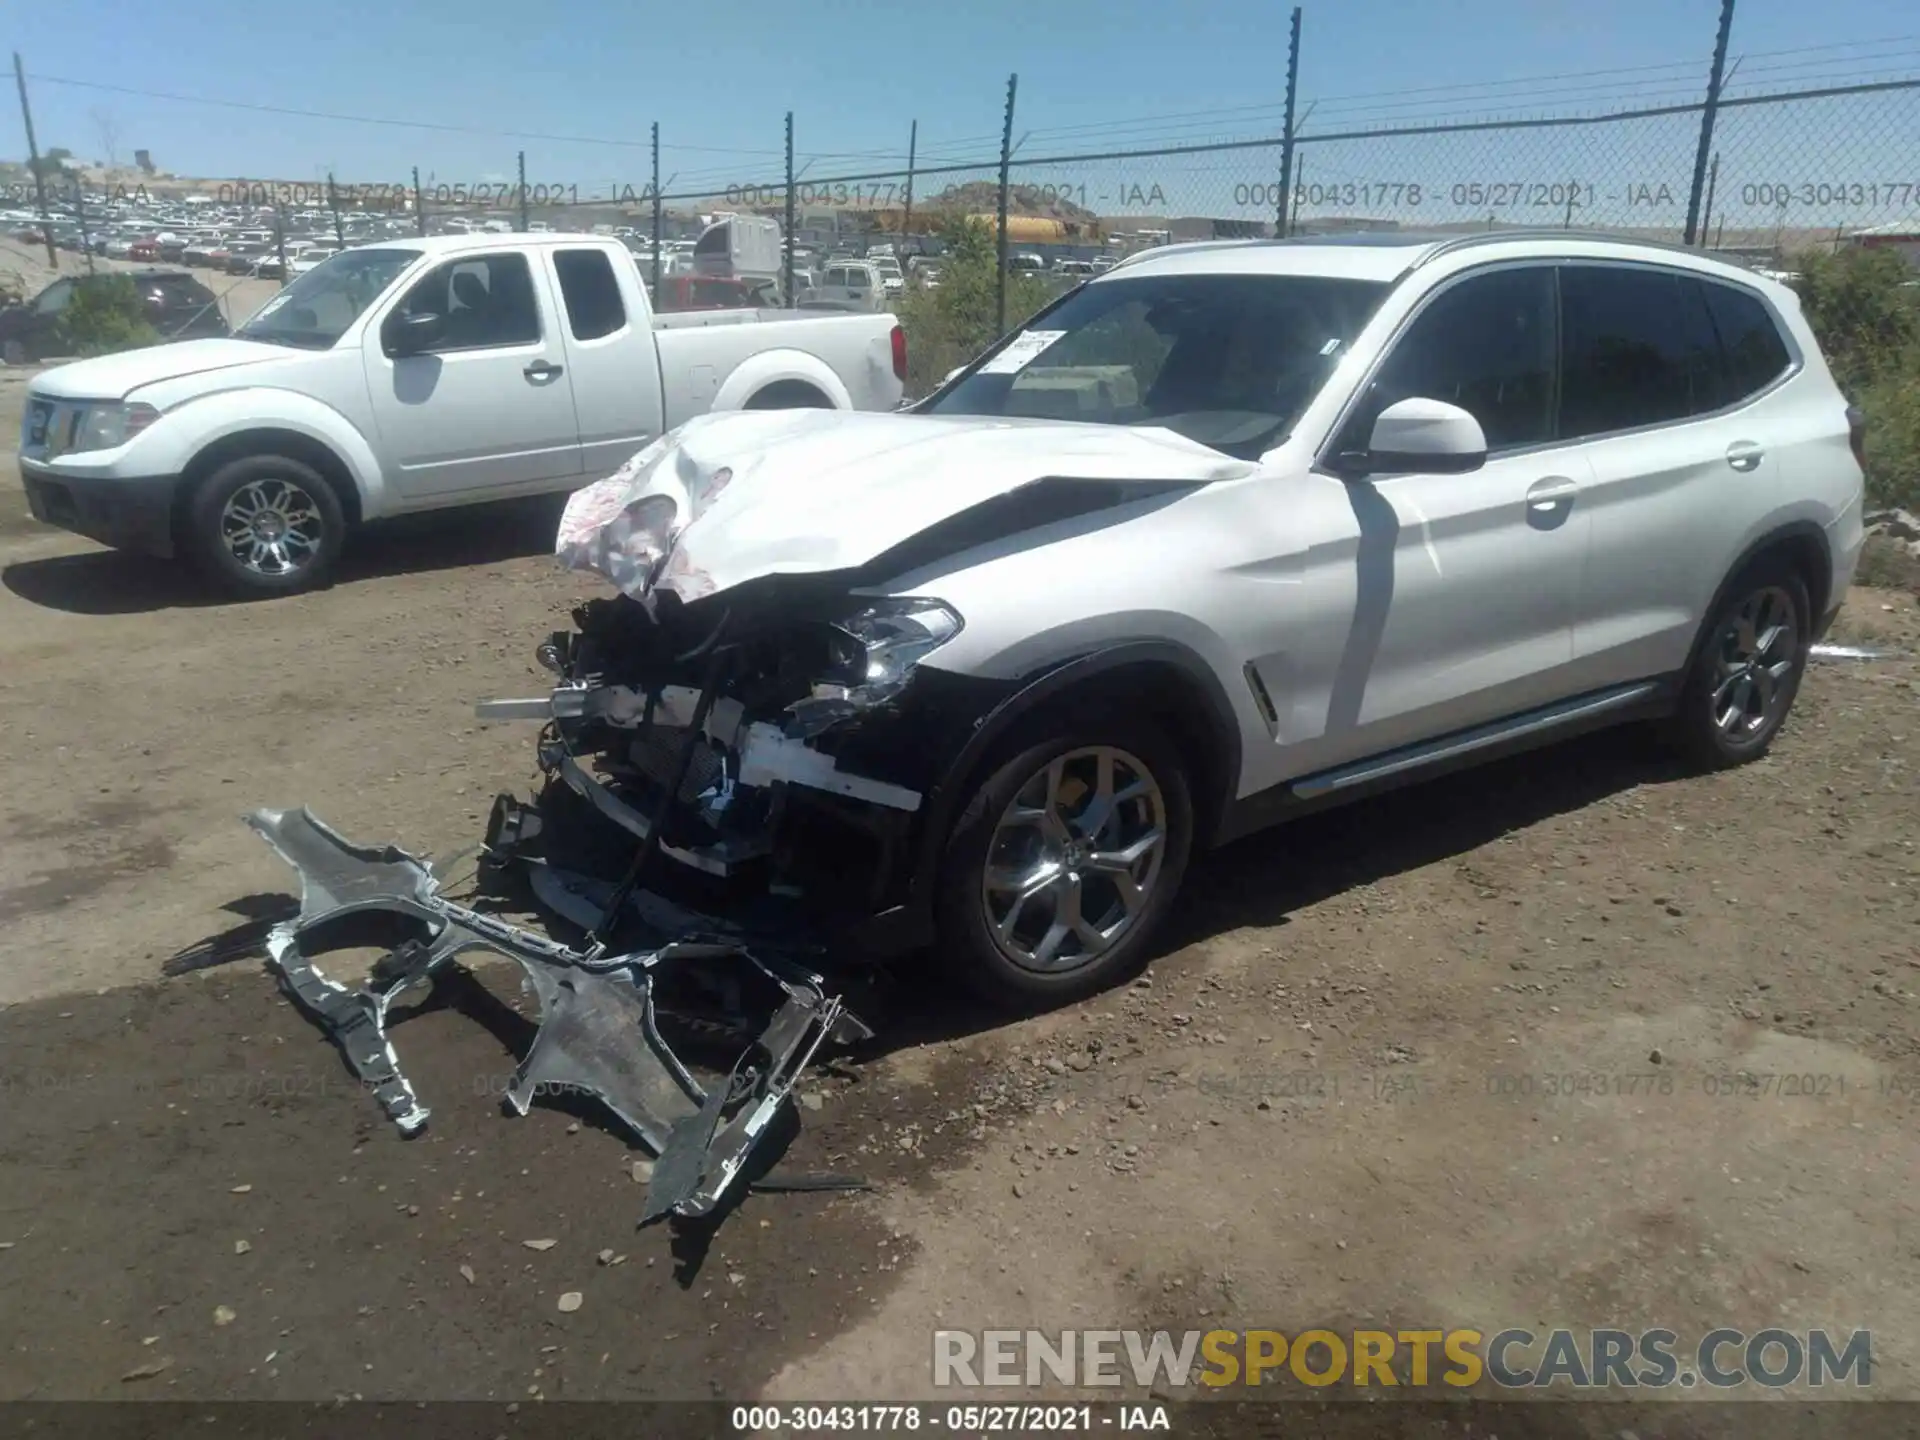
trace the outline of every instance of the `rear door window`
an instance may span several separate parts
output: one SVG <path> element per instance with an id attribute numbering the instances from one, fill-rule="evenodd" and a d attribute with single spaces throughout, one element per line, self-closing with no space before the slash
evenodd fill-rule
<path id="1" fill-rule="evenodd" d="M 1563 438 L 1576 439 L 1684 419 L 1696 412 L 1693 399 L 1694 362 L 1690 358 L 1682 278 L 1673 272 L 1625 266 L 1569 265 L 1561 270 L 1561 389 L 1560 432 Z"/>

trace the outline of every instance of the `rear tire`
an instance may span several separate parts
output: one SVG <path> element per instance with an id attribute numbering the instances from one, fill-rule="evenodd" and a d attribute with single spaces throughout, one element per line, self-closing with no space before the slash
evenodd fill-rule
<path id="1" fill-rule="evenodd" d="M 318 587 L 327 581 L 345 538 L 346 522 L 339 499 L 327 481 L 309 465 L 286 456 L 269 454 L 244 457 L 225 463 L 199 483 L 189 497 L 182 522 L 181 549 L 212 581 L 239 595 L 257 597 L 292 594 Z"/>
<path id="2" fill-rule="evenodd" d="M 984 1001 L 1017 1014 L 1049 1009 L 1103 990 L 1140 969 L 1181 884 L 1193 842 L 1193 810 L 1186 768 L 1177 746 L 1155 726 L 1121 718 L 1103 720 L 1062 715 L 1035 740 L 1000 762 L 974 792 L 947 840 L 936 898 L 939 954 L 950 972 Z M 1101 801 L 1102 782 L 1114 800 Z"/>
<path id="3" fill-rule="evenodd" d="M 1708 772 L 1743 764 L 1765 754 L 1784 723 L 1799 688 L 1812 642 L 1811 604 L 1806 583 L 1797 569 L 1782 557 L 1762 557 L 1745 567 L 1724 590 L 1706 624 L 1674 715 L 1667 724 L 1667 737 L 1692 765 Z"/>

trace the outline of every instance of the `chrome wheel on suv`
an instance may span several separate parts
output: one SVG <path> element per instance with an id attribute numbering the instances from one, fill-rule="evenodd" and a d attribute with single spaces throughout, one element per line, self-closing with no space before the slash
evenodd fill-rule
<path id="1" fill-rule="evenodd" d="M 1068 970 L 1090 963 L 1122 940 L 1145 910 L 1161 873 L 1167 826 L 1166 803 L 1158 783 L 1141 759 L 1115 746 L 1091 746 L 1059 755 L 1030 777 L 1001 814 L 989 844 L 980 892 L 986 920 L 998 950 L 1015 966 L 1044 973 Z"/>

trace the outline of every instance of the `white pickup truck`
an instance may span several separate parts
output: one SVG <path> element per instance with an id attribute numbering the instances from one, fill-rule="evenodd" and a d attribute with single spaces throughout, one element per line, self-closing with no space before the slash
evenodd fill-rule
<path id="1" fill-rule="evenodd" d="M 635 260 L 619 240 L 591 235 L 452 235 L 346 249 L 289 285 L 231 337 L 154 346 L 63 366 L 34 378 L 25 409 L 18 462 L 34 516 L 121 549 L 194 560 L 228 586 L 256 594 L 293 592 L 322 583 L 354 525 L 407 512 L 578 488 L 609 473 L 661 433 L 706 410 L 810 407 L 878 411 L 897 407 L 906 370 L 905 338 L 891 315 L 794 316 L 791 312 L 742 310 L 653 315 Z"/>

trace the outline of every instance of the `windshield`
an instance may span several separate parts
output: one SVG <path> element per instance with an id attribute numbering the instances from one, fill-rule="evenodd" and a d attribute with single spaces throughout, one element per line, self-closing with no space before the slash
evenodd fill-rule
<path id="1" fill-rule="evenodd" d="M 1105 280 L 1076 289 L 924 405 L 923 414 L 1045 418 L 1120 425 L 1157 425 L 1238 457 L 1253 459 L 1285 437 L 1388 290 L 1383 283 L 1309 276 L 1215 274 L 1154 276 Z"/>
<path id="2" fill-rule="evenodd" d="M 331 348 L 349 326 L 421 253 L 413 249 L 357 249 L 336 254 L 290 283 L 237 332 L 240 338 L 315 350 Z"/>

